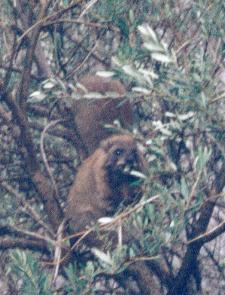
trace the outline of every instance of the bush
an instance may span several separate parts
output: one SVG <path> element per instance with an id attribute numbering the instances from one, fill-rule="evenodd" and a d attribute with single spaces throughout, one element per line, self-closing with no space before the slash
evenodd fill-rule
<path id="1" fill-rule="evenodd" d="M 218 290 L 217 294 L 222 294 L 222 283 L 224 279 L 223 240 L 222 234 L 225 230 L 223 209 L 225 176 L 224 151 L 224 99 L 225 95 L 224 76 L 224 4 L 220 1 L 136 1 L 77 1 L 46 1 L 34 2 L 18 0 L 13 2 L 3 0 L 1 13 L 0 104 L 0 170 L 0 195 L 2 199 L 0 229 L 0 250 L 8 256 L 1 264 L 2 280 L 6 283 L 5 292 L 12 290 L 21 294 L 107 294 L 128 293 L 131 284 L 140 295 L 139 282 L 129 271 L 129 265 L 144 261 L 151 277 L 151 294 L 190 294 Z M 144 182 L 144 194 L 139 203 L 119 213 L 115 218 L 121 219 L 135 237 L 129 245 L 124 244 L 108 254 L 99 249 L 84 263 L 79 255 L 74 263 L 58 269 L 63 253 L 59 246 L 68 247 L 68 236 L 62 237 L 65 201 L 79 161 L 71 139 L 71 114 L 64 113 L 71 108 L 71 101 L 77 98 L 74 85 L 77 80 L 86 73 L 98 72 L 106 76 L 113 76 L 122 80 L 128 91 L 127 95 L 133 106 L 135 117 L 134 136 L 140 141 L 148 164 L 148 174 Z M 147 278 L 142 277 L 143 284 Z"/>

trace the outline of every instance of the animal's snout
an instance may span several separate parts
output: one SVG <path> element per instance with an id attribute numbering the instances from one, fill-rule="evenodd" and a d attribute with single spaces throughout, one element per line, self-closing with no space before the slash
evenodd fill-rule
<path id="1" fill-rule="evenodd" d="M 133 169 L 137 169 L 138 164 L 135 155 L 128 155 L 128 156 L 124 158 L 119 160 L 117 163 L 117 167 L 121 170 L 124 172 L 122 173 L 129 174 Z"/>
<path id="2" fill-rule="evenodd" d="M 128 165 L 132 170 L 132 168 L 136 168 L 137 166 L 137 158 L 135 153 L 133 153 L 129 155 L 128 156 L 126 160 L 126 165 Z"/>

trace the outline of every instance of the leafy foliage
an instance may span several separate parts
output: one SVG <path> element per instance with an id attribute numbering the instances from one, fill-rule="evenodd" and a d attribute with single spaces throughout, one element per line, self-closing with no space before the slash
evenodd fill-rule
<path id="1" fill-rule="evenodd" d="M 36 258 L 28 253 L 22 252 L 17 250 L 11 255 L 12 263 L 12 272 L 15 276 L 16 280 L 21 283 L 19 294 L 29 294 L 46 295 L 53 294 L 50 290 L 50 276 L 43 272 Z"/>
<path id="2" fill-rule="evenodd" d="M 13 1 L 3 1 L 1 14 L 0 53 L 1 100 L 0 105 L 0 196 L 3 204 L 0 210 L 0 250 L 10 249 L 10 262 L 6 265 L 8 275 L 12 270 L 12 281 L 20 294 L 53 294 L 62 290 L 70 294 L 96 294 L 101 291 L 107 293 L 125 292 L 126 288 L 122 283 L 127 267 L 137 261 L 150 260 L 149 267 L 159 282 L 161 294 L 196 294 L 201 291 L 201 274 L 204 287 L 212 284 L 222 292 L 222 284 L 216 282 L 224 280 L 224 261 L 220 261 L 224 251 L 218 245 L 209 247 L 206 243 L 217 239 L 223 245 L 224 219 L 224 160 L 225 156 L 224 141 L 224 100 L 225 94 L 224 77 L 224 47 L 225 42 L 224 19 L 225 4 L 220 1 L 114 1 L 80 1 L 79 5 L 70 1 L 50 1 L 43 16 L 40 2 Z M 141 143 L 148 165 L 148 174 L 144 182 L 144 194 L 140 202 L 118 213 L 114 218 L 122 221 L 133 238 L 119 246 L 113 251 L 105 252 L 100 249 L 92 249 L 92 255 L 85 264 L 78 256 L 76 263 L 64 267 L 65 276 L 58 290 L 57 282 L 52 282 L 52 275 L 56 270 L 55 259 L 51 269 L 41 265 L 40 258 L 35 251 L 25 252 L 24 240 L 29 244 L 30 239 L 39 240 L 36 250 L 42 253 L 49 249 L 48 259 L 53 260 L 52 254 L 57 248 L 57 230 L 63 218 L 58 214 L 55 219 L 49 220 L 50 209 L 45 205 L 55 203 L 46 184 L 50 182 L 56 194 L 58 207 L 63 208 L 79 160 L 71 142 L 71 133 L 67 133 L 71 126 L 70 110 L 72 102 L 77 99 L 76 81 L 85 73 L 96 72 L 120 78 L 127 87 L 129 98 L 134 108 L 135 122 L 133 133 Z M 34 178 L 38 170 L 46 180 L 43 193 Z M 43 129 L 54 121 L 55 125 L 47 131 L 42 142 Z M 47 165 L 40 148 L 41 140 L 44 147 Z M 33 154 L 30 147 L 29 133 L 33 147 Z M 160 266 L 166 265 L 167 272 Z M 31 52 L 33 43 L 36 50 Z M 13 250 L 17 245 L 21 250 Z M 10 239 L 5 242 L 5 236 Z"/>

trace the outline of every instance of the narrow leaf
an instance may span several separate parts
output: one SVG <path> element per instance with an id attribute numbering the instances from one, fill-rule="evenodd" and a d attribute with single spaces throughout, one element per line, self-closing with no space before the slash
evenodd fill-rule
<path id="1" fill-rule="evenodd" d="M 164 63 L 168 63 L 172 62 L 172 59 L 168 56 L 164 54 L 160 53 L 152 53 L 152 58 L 160 62 Z"/>

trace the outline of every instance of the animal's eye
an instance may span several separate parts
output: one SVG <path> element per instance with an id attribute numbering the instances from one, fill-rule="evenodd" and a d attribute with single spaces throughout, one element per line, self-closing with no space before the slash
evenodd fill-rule
<path id="1" fill-rule="evenodd" d="M 115 155 L 118 156 L 122 155 L 124 151 L 123 149 L 116 149 L 114 152 Z"/>

